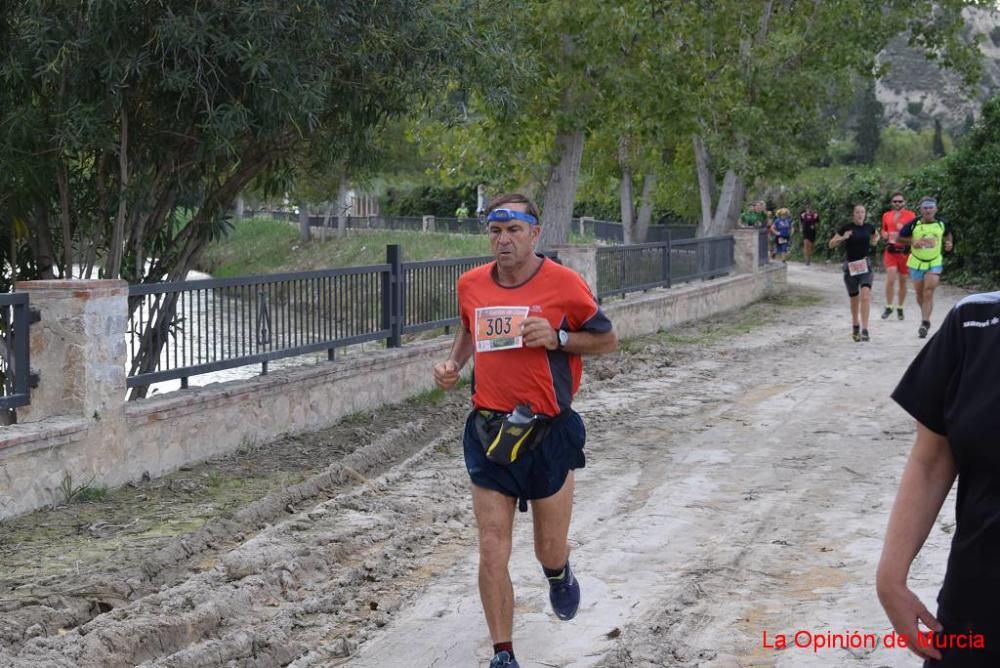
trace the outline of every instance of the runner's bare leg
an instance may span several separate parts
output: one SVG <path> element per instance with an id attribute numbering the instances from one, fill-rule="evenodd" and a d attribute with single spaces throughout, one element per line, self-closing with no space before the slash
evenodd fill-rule
<path id="1" fill-rule="evenodd" d="M 572 512 L 575 478 L 574 471 L 570 470 L 562 487 L 555 495 L 531 501 L 532 509 L 535 550 L 536 557 L 543 567 L 551 569 L 561 569 L 568 560 L 569 554 L 568 535 Z"/>
<path id="2" fill-rule="evenodd" d="M 513 590 L 508 568 L 512 547 L 512 534 L 516 500 L 499 492 L 472 484 L 473 507 L 479 532 L 479 569 L 478 580 L 481 599 L 487 623 L 493 643 L 511 641 L 513 618 Z"/>

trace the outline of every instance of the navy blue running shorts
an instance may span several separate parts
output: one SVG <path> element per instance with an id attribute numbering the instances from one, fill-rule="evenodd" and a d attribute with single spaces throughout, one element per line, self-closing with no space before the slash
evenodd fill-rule
<path id="1" fill-rule="evenodd" d="M 582 418 L 573 409 L 568 409 L 552 422 L 549 432 L 541 443 L 532 450 L 520 456 L 516 462 L 507 466 L 488 461 L 475 425 L 476 410 L 470 414 L 466 423 L 463 442 L 465 462 L 471 480 L 474 484 L 521 500 L 522 504 L 526 500 L 546 498 L 553 495 L 561 489 L 570 470 L 585 467 L 586 461 L 584 451 L 586 432 Z"/>

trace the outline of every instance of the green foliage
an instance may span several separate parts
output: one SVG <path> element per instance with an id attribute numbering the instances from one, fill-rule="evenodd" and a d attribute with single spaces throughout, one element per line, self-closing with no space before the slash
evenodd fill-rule
<path id="1" fill-rule="evenodd" d="M 881 168 L 831 168 L 804 172 L 793 184 L 768 190 L 776 204 L 790 207 L 796 216 L 808 202 L 813 203 L 821 217 L 816 246 L 817 257 L 839 259 L 839 251 L 830 251 L 825 244 L 838 226 L 848 223 L 852 204 L 861 203 L 867 207 L 870 222 L 878 226 L 882 213 L 890 208 L 888 200 L 892 192 L 899 190 L 905 193 L 912 209 L 923 195 L 937 197 L 941 219 L 949 223 L 955 237 L 955 252 L 946 256 L 946 275 L 949 281 L 990 289 L 1000 287 L 1000 238 L 996 233 L 996 211 L 1000 210 L 1000 190 L 996 186 L 1000 173 L 1000 96 L 984 105 L 981 120 L 964 139 L 958 148 L 944 159 L 934 160 L 931 149 L 932 131 L 918 134 L 908 130 L 888 129 L 884 137 L 882 150 L 895 146 L 907 171 L 897 172 Z M 799 253 L 796 243 L 792 254 Z"/>
<path id="2" fill-rule="evenodd" d="M 431 185 L 412 186 L 406 189 L 388 188 L 384 196 L 380 198 L 380 213 L 391 216 L 410 216 L 431 215 L 454 218 L 456 209 L 464 202 L 471 214 L 475 214 L 477 199 L 477 184 L 466 184 L 453 186 Z"/>
<path id="3" fill-rule="evenodd" d="M 928 128 L 918 131 L 894 126 L 884 129 L 876 159 L 876 164 L 888 170 L 900 172 L 912 172 L 933 161 L 937 158 L 934 149 L 934 129 Z M 946 153 L 951 150 L 953 142 L 950 137 L 942 136 L 942 145 Z"/>
<path id="4" fill-rule="evenodd" d="M 995 97 L 984 105 L 980 121 L 954 154 L 925 170 L 913 181 L 914 189 L 919 194 L 938 194 L 942 218 L 953 226 L 956 244 L 953 256 L 947 260 L 946 270 L 950 275 L 975 285 L 996 289 L 1000 284 L 1000 237 L 996 232 L 996 214 L 1000 209 L 1000 190 L 996 185 L 1000 177 L 1000 97 Z"/>
<path id="5" fill-rule="evenodd" d="M 857 162 L 870 165 L 874 162 L 879 148 L 884 109 L 883 105 L 877 100 L 874 81 L 869 81 L 860 103 L 858 129 L 855 137 Z"/>

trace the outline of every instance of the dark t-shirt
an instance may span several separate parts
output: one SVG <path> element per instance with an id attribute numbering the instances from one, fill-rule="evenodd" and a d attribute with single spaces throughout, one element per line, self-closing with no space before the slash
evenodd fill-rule
<path id="1" fill-rule="evenodd" d="M 814 212 L 804 212 L 800 214 L 800 220 L 801 228 L 804 234 L 811 234 L 815 232 L 819 219 L 818 213 Z"/>
<path id="2" fill-rule="evenodd" d="M 1000 597 L 1000 423 L 1000 292 L 965 297 L 947 316 L 939 329 L 913 361 L 891 396 L 902 408 L 932 431 L 946 436 L 958 471 L 956 526 L 943 587 L 938 598 L 942 614 L 948 618 L 966 620 L 982 631 L 988 631 L 987 648 L 1000 646 L 1000 614 L 996 611 Z"/>
<path id="3" fill-rule="evenodd" d="M 875 233 L 875 229 L 870 223 L 865 223 L 859 226 L 851 223 L 841 227 L 838 231 L 838 235 L 843 235 L 847 230 L 852 230 L 852 236 L 846 240 L 842 242 L 846 255 L 846 261 L 851 262 L 862 259 L 868 256 L 871 246 L 871 238 Z"/>

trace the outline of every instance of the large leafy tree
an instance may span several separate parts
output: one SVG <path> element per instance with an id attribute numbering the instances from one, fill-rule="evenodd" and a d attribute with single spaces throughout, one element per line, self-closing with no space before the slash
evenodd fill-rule
<path id="1" fill-rule="evenodd" d="M 904 33 L 931 58 L 960 71 L 969 83 L 976 81 L 980 71 L 978 44 L 961 39 L 963 7 L 985 3 L 960 0 L 827 3 L 823 2 L 702 0 L 686 4 L 685 10 L 698 12 L 705 18 L 701 27 L 684 36 L 691 41 L 684 50 L 688 67 L 702 72 L 706 84 L 697 116 L 699 128 L 693 135 L 702 206 L 701 234 L 715 234 L 732 227 L 747 185 L 760 175 L 791 173 L 825 146 L 832 126 L 826 110 L 844 107 L 859 76 L 866 80 L 881 74 L 875 58 L 891 38 Z"/>
<path id="2" fill-rule="evenodd" d="M 304 155 L 319 155 L 318 142 L 345 161 L 357 156 L 358 137 L 366 137 L 388 118 L 407 112 L 414 98 L 480 62 L 502 61 L 465 20 L 474 4 L 484 13 L 491 5 L 473 0 L 202 0 L 104 0 L 84 3 L 65 0 L 10 0 L 0 15 L 0 216 L 13 231 L 26 228 L 30 255 L 26 273 L 41 278 L 83 276 L 122 277 L 133 283 L 183 279 L 206 243 L 225 229 L 227 208 L 251 181 L 284 180 Z M 144 372 L 155 368 L 174 306 L 169 297 L 153 311 L 142 350 L 132 368 Z"/>

